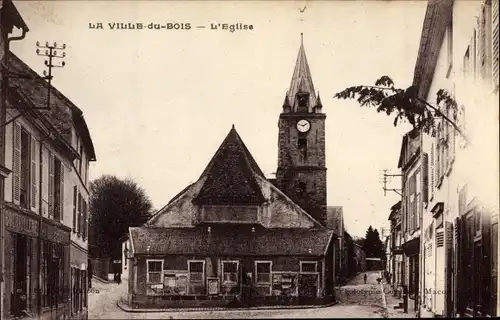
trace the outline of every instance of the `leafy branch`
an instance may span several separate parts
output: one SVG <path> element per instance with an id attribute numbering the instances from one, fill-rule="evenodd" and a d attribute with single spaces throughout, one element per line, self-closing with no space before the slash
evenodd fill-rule
<path id="1" fill-rule="evenodd" d="M 405 120 L 409 122 L 415 129 L 422 130 L 427 133 L 435 134 L 434 125 L 436 118 L 441 118 L 448 122 L 465 139 L 465 135 L 456 123 L 458 112 L 458 105 L 450 93 L 441 88 L 437 93 L 436 102 L 436 107 L 418 96 L 418 90 L 413 85 L 405 89 L 395 88 L 393 80 L 388 76 L 383 76 L 376 81 L 374 86 L 361 85 L 348 87 L 342 91 L 335 94 L 334 98 L 339 99 L 356 99 L 360 106 L 372 107 L 376 107 L 377 112 L 384 112 L 389 116 L 395 114 L 394 127 L 400 122 Z M 450 119 L 449 114 L 451 114 L 453 119 Z"/>

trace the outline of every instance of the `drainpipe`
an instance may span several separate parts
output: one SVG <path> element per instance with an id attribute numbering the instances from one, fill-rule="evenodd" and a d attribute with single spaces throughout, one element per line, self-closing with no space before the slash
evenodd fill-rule
<path id="1" fill-rule="evenodd" d="M 41 287 L 42 281 L 42 277 L 41 266 L 43 257 L 42 256 L 42 252 L 41 227 L 43 222 L 42 197 L 42 193 L 43 161 L 43 155 L 42 148 L 44 139 L 41 137 L 39 145 L 39 184 L 38 188 L 39 194 L 39 217 L 37 246 L 38 256 L 37 254 L 38 260 L 38 269 L 37 267 L 38 275 L 38 282 L 37 305 L 37 309 L 39 317 L 41 317 L 42 299 L 42 291 Z"/>
<path id="2" fill-rule="evenodd" d="M 23 27 L 21 36 L 13 37 L 9 38 L 7 34 L 1 34 L 0 36 L 4 38 L 4 54 L 1 66 L 3 76 L 1 80 L 0 118 L 0 167 L 5 168 L 5 129 L 7 101 L 8 75 L 8 58 L 10 50 L 10 42 L 24 39 L 28 30 Z M 5 252 L 4 248 L 5 240 L 5 199 L 4 195 L 5 187 L 5 178 L 2 178 L 0 189 L 0 258 L 0 278 L 1 282 L 0 289 L 0 318 L 4 319 L 4 306 L 3 302 L 4 292 L 4 278 L 5 280 L 4 271 Z"/>

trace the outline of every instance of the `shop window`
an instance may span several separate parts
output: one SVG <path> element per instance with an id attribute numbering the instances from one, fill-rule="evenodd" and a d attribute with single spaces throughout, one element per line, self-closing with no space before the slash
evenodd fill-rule
<path id="1" fill-rule="evenodd" d="M 256 283 L 259 284 L 270 284 L 271 282 L 271 278 L 272 262 L 268 261 L 257 261 L 256 263 L 255 261 L 256 275 Z"/>
<path id="2" fill-rule="evenodd" d="M 301 261 L 300 264 L 300 272 L 303 273 L 316 273 L 317 271 L 317 262 L 305 262 Z"/>
<path id="3" fill-rule="evenodd" d="M 187 286 L 187 274 L 183 273 L 177 273 L 174 271 L 165 271 L 164 273 L 163 286 L 164 294 L 173 295 L 185 295 Z"/>
<path id="4" fill-rule="evenodd" d="M 202 261 L 188 261 L 189 286 L 188 293 L 191 294 L 195 294 L 200 295 L 205 294 L 205 261 L 201 260 Z"/>
<path id="5" fill-rule="evenodd" d="M 238 282 L 238 262 L 236 261 L 224 261 L 222 265 L 222 276 L 223 280 L 222 281 L 224 285 L 236 285 Z"/>
<path id="6" fill-rule="evenodd" d="M 30 258 L 28 255 L 28 247 L 31 239 L 24 235 L 15 233 L 13 239 L 15 251 L 13 258 L 15 262 L 14 277 L 14 291 L 11 297 L 11 303 L 12 311 L 15 316 L 21 316 L 23 310 L 30 310 L 29 302 L 31 298 L 30 295 L 30 269 Z"/>
<path id="7" fill-rule="evenodd" d="M 189 278 L 190 282 L 203 282 L 204 280 L 204 266 L 205 262 L 203 261 L 189 261 L 188 269 L 189 271 Z"/>
<path id="8" fill-rule="evenodd" d="M 148 283 L 147 290 L 147 294 L 159 294 L 163 293 L 162 272 L 163 274 L 163 260 L 147 260 L 147 285 Z"/>
<path id="9" fill-rule="evenodd" d="M 163 260 L 147 260 L 147 283 L 161 283 L 161 278 L 163 267 Z"/>

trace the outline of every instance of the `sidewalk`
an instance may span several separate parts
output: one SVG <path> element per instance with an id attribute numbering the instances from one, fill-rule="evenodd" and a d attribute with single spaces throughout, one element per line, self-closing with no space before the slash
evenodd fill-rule
<path id="1" fill-rule="evenodd" d="M 413 300 L 409 300 L 408 305 L 408 313 L 404 313 L 403 307 L 396 309 L 393 307 L 399 306 L 400 303 L 403 303 L 403 299 L 400 299 L 394 296 L 393 293 L 394 291 L 391 286 L 384 281 L 383 286 L 383 296 L 385 297 L 387 314 L 387 318 L 416 318 L 416 313 L 414 309 L 414 305 Z"/>
<path id="2" fill-rule="evenodd" d="M 232 308 L 224 307 L 211 307 L 205 308 L 201 307 L 185 308 L 171 308 L 157 309 L 147 308 L 149 309 L 132 308 L 123 301 L 117 301 L 117 307 L 126 312 L 135 313 L 147 313 L 170 312 L 188 312 L 211 311 L 233 311 L 256 310 L 268 310 L 291 309 L 316 309 L 329 307 L 333 306 L 337 303 L 335 302 L 323 305 L 295 305 L 289 306 L 285 305 L 273 306 L 247 307 Z"/>

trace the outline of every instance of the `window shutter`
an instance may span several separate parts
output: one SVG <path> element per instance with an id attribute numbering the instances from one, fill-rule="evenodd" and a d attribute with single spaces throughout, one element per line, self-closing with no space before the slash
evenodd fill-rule
<path id="1" fill-rule="evenodd" d="M 18 123 L 14 123 L 13 128 L 14 132 L 13 133 L 13 144 L 14 148 L 13 153 L 13 202 L 19 205 L 20 201 L 20 180 L 21 174 L 20 170 L 21 170 L 20 164 L 21 158 L 21 127 Z"/>
<path id="2" fill-rule="evenodd" d="M 434 143 L 432 143 L 430 153 L 430 169 L 429 167 L 430 175 L 430 188 L 431 198 L 432 198 L 434 194 L 435 180 L 435 166 L 434 147 Z"/>
<path id="3" fill-rule="evenodd" d="M 499 0 L 493 0 L 492 3 L 492 75 L 494 88 L 499 86 Z"/>
<path id="4" fill-rule="evenodd" d="M 81 226 L 82 228 L 81 219 L 81 209 L 82 205 L 81 203 L 82 198 L 80 193 L 78 193 L 78 217 L 77 234 L 80 235 L 81 233 Z"/>
<path id="5" fill-rule="evenodd" d="M 85 201 L 83 201 L 83 240 L 86 240 L 87 238 L 87 229 L 88 217 L 87 206 L 87 202 Z"/>
<path id="6" fill-rule="evenodd" d="M 422 173 L 423 182 L 422 183 L 422 201 L 425 203 L 429 202 L 428 201 L 428 177 L 429 167 L 428 154 L 424 152 L 423 156 Z"/>
<path id="7" fill-rule="evenodd" d="M 61 161 L 60 163 L 60 182 L 59 180 L 60 185 L 60 189 L 59 194 L 60 196 L 58 200 L 60 204 L 59 209 L 60 211 L 59 216 L 61 221 L 64 220 L 64 184 L 65 170 L 65 166 Z"/>
<path id="8" fill-rule="evenodd" d="M 73 232 L 76 233 L 77 227 L 77 188 L 75 185 L 73 188 L 73 226 Z"/>
<path id="9" fill-rule="evenodd" d="M 37 175 L 36 177 L 37 170 L 36 166 L 37 152 L 37 142 L 34 137 L 31 137 L 31 206 L 32 210 L 36 210 L 36 206 L 37 200 L 36 202 L 37 194 Z"/>
<path id="10" fill-rule="evenodd" d="M 48 208 L 49 218 L 52 218 L 54 215 L 54 163 L 55 161 L 54 156 L 49 150 L 49 169 L 48 190 Z"/>

